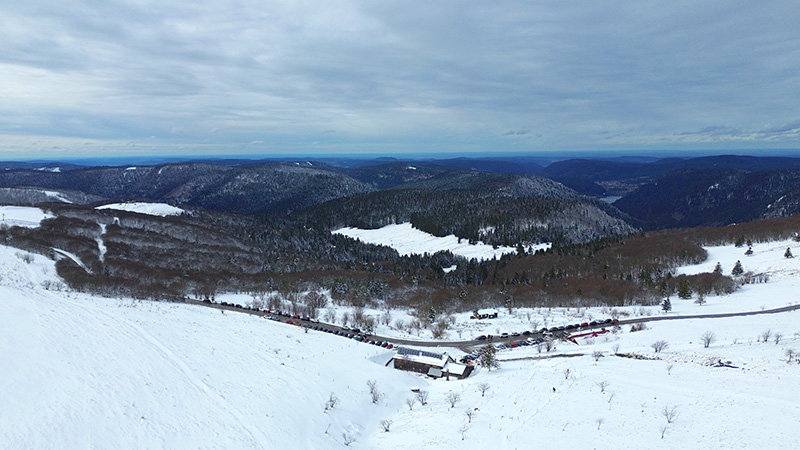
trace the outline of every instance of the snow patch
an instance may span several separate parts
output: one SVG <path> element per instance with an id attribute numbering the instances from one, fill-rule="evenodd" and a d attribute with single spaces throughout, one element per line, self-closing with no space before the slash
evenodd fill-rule
<path id="1" fill-rule="evenodd" d="M 64 197 L 62 193 L 55 191 L 39 191 L 41 192 L 49 197 L 53 198 L 59 201 L 66 203 L 74 203 L 65 197 Z"/>
<path id="2" fill-rule="evenodd" d="M 0 224 L 8 226 L 17 226 L 29 228 L 35 228 L 39 226 L 42 220 L 55 217 L 51 214 L 44 212 L 41 208 L 16 206 L 0 206 Z"/>
<path id="3" fill-rule="evenodd" d="M 96 207 L 96 209 L 102 209 L 119 210 L 157 216 L 162 216 L 179 215 L 185 212 L 184 210 L 167 204 L 159 203 L 133 202 L 127 203 L 118 203 L 108 204 Z"/>
<path id="4" fill-rule="evenodd" d="M 409 256 L 413 254 L 421 255 L 426 253 L 431 254 L 442 251 L 448 251 L 468 259 L 486 260 L 503 257 L 502 255 L 516 252 L 516 248 L 505 246 L 500 246 L 496 248 L 481 242 L 470 244 L 467 239 L 460 239 L 453 235 L 442 237 L 437 237 L 412 227 L 410 223 L 389 225 L 375 230 L 369 230 L 347 227 L 332 231 L 335 234 L 339 234 L 360 240 L 365 243 L 388 246 L 396 250 L 401 256 Z"/>

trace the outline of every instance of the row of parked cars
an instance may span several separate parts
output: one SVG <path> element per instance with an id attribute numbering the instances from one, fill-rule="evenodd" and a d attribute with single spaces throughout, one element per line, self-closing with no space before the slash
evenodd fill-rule
<path id="1" fill-rule="evenodd" d="M 367 335 L 362 333 L 359 329 L 355 328 L 346 331 L 338 330 L 339 329 L 333 330 L 324 326 L 313 326 L 311 329 L 336 335 L 355 340 L 356 341 L 365 343 L 389 349 L 392 349 L 394 346 L 391 342 L 372 339 Z"/>
<path id="2" fill-rule="evenodd" d="M 544 336 L 561 331 L 569 331 L 579 329 L 583 329 L 606 325 L 608 324 L 615 325 L 619 323 L 618 319 L 608 319 L 561 326 L 556 326 L 548 328 L 544 327 L 536 331 L 531 331 L 527 330 L 522 332 L 502 333 L 499 335 L 480 335 L 476 337 L 476 340 L 492 340 L 496 338 L 503 340 L 514 337 L 528 336 L 537 333 Z"/>
<path id="3" fill-rule="evenodd" d="M 528 346 L 534 346 L 543 343 L 547 337 L 529 337 L 525 339 L 503 343 L 495 344 L 494 347 L 497 351 L 501 351 L 513 348 L 516 348 Z M 472 352 L 460 358 L 462 363 L 469 363 L 479 359 L 485 351 L 485 346 L 474 348 Z"/>
<path id="4" fill-rule="evenodd" d="M 287 315 L 288 319 L 285 320 L 285 323 L 300 326 L 307 326 L 308 321 L 315 325 L 309 326 L 310 330 L 318 331 L 327 333 L 385 348 L 392 349 L 394 346 L 391 342 L 372 339 L 358 328 L 333 329 L 321 323 L 317 320 L 297 315 Z M 284 320 L 276 316 L 266 314 L 265 318 L 271 320 L 280 322 Z M 280 313 L 276 311 L 275 313 Z"/>

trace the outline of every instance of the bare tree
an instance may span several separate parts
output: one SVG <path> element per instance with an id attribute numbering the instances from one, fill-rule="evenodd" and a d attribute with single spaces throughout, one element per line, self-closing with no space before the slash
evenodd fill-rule
<path id="1" fill-rule="evenodd" d="M 475 414 L 475 410 L 471 408 L 467 408 L 465 411 L 465 414 L 468 419 L 468 423 L 471 423 L 471 421 Z"/>
<path id="2" fill-rule="evenodd" d="M 454 408 L 457 403 L 461 400 L 461 396 L 460 394 L 456 392 L 451 391 L 446 394 L 446 398 L 449 403 L 450 403 L 452 409 L 453 408 Z"/>
<path id="3" fill-rule="evenodd" d="M 795 356 L 795 351 L 792 349 L 786 349 L 785 353 L 787 357 L 787 363 L 790 363 Z"/>
<path id="4" fill-rule="evenodd" d="M 416 399 L 414 398 L 407 398 L 406 401 L 407 406 L 408 406 L 410 411 L 413 410 L 413 407 L 416 402 Z"/>
<path id="5" fill-rule="evenodd" d="M 337 396 L 333 393 L 331 393 L 325 405 L 325 410 L 333 409 L 338 403 L 339 400 Z"/>
<path id="6" fill-rule="evenodd" d="M 565 380 L 568 380 L 570 376 L 571 372 L 571 369 L 569 368 L 565 368 L 563 372 Z"/>
<path id="7" fill-rule="evenodd" d="M 370 392 L 370 397 L 373 404 L 377 404 L 382 396 L 382 394 L 377 387 L 377 384 L 375 380 L 368 380 L 367 382 Z"/>
<path id="8" fill-rule="evenodd" d="M 619 343 L 616 343 L 612 348 L 613 353 L 616 355 L 620 354 L 619 353 L 620 345 Z"/>
<path id="9" fill-rule="evenodd" d="M 668 428 L 668 425 L 665 424 L 660 427 L 660 433 L 661 439 L 664 439 L 665 434 Z"/>
<path id="10" fill-rule="evenodd" d="M 659 340 L 650 345 L 654 350 L 657 354 L 668 347 L 668 342 L 664 340 Z"/>
<path id="11" fill-rule="evenodd" d="M 461 440 L 465 440 L 465 435 L 469 428 L 469 424 L 467 423 L 463 423 L 459 429 L 459 431 L 461 435 Z"/>
<path id="12" fill-rule="evenodd" d="M 761 341 L 765 342 L 764 343 L 768 342 L 772 334 L 771 330 L 769 329 L 768 329 L 763 332 L 762 333 L 760 337 L 761 337 Z"/>
<path id="13" fill-rule="evenodd" d="M 674 365 L 675 364 L 668 364 L 666 368 L 669 376 L 670 374 L 671 376 L 671 370 L 673 369 Z"/>
<path id="14" fill-rule="evenodd" d="M 783 334 L 779 332 L 775 332 L 777 333 L 774 333 L 773 338 L 776 345 L 778 345 L 780 342 L 783 336 Z"/>
<path id="15" fill-rule="evenodd" d="M 604 356 L 604 354 L 603 352 L 599 350 L 595 350 L 592 354 L 592 356 L 596 362 L 599 361 L 600 358 Z"/>
<path id="16" fill-rule="evenodd" d="M 601 426 L 604 422 L 605 421 L 604 418 L 598 418 L 594 421 L 597 423 L 597 430 L 599 430 Z"/>
<path id="17" fill-rule="evenodd" d="M 715 333 L 714 333 L 710 331 L 706 331 L 701 337 L 701 338 L 704 348 L 708 348 L 716 339 Z"/>
<path id="18" fill-rule="evenodd" d="M 677 406 L 673 406 L 665 405 L 662 411 L 662 414 L 666 419 L 669 424 L 673 423 L 677 418 L 678 416 Z"/>
<path id="19" fill-rule="evenodd" d="M 385 433 L 390 431 L 390 428 L 393 423 L 393 421 L 391 420 L 384 420 L 386 419 L 380 421 L 380 423 Z"/>
<path id="20" fill-rule="evenodd" d="M 416 393 L 416 397 L 422 406 L 423 406 L 427 405 L 427 401 L 429 393 L 428 391 L 420 390 Z"/>
<path id="21" fill-rule="evenodd" d="M 486 392 L 490 389 L 491 386 L 487 383 L 485 382 L 481 382 L 481 383 L 477 385 L 478 389 L 481 393 L 482 397 L 484 397 Z"/>
<path id="22" fill-rule="evenodd" d="M 356 437 L 345 432 L 342 433 L 343 442 L 345 446 L 348 446 L 356 441 Z"/>
<path id="23" fill-rule="evenodd" d="M 595 384 L 601 389 L 601 393 L 604 393 L 606 388 L 609 384 L 609 382 L 605 380 L 602 381 Z"/>

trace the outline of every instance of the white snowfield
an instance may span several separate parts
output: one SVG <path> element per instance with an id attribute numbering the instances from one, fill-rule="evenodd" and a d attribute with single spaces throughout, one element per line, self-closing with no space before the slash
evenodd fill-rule
<path id="1" fill-rule="evenodd" d="M 426 253 L 431 254 L 441 251 L 450 251 L 454 254 L 470 259 L 474 258 L 480 261 L 501 257 L 505 254 L 515 253 L 517 248 L 505 246 L 493 247 L 484 243 L 471 244 L 465 239 L 460 239 L 453 235 L 438 237 L 415 228 L 409 223 L 387 225 L 379 229 L 369 230 L 347 227 L 332 231 L 332 233 L 344 235 L 370 244 L 383 245 L 393 248 L 402 256 L 409 256 L 413 254 L 421 255 Z M 549 248 L 551 244 L 541 244 L 532 247 L 532 251 Z"/>
<path id="2" fill-rule="evenodd" d="M 49 259 L 0 245 L 0 448 L 32 448 L 373 449 L 486 448 L 729 449 L 800 449 L 800 364 L 788 360 L 787 350 L 800 351 L 800 312 L 732 318 L 653 322 L 634 334 L 627 328 L 576 344 L 559 343 L 555 353 L 577 357 L 533 360 L 542 355 L 534 346 L 499 352 L 501 367 L 490 372 L 480 368 L 464 381 L 434 380 L 384 367 L 392 354 L 381 348 L 248 315 L 186 305 L 100 298 L 65 290 Z M 794 285 L 780 283 L 795 278 L 783 269 L 782 255 L 742 261 L 749 271 L 775 267 L 774 288 L 766 296 L 797 295 Z M 774 282 L 743 288 L 750 302 L 772 304 L 757 293 Z M 416 387 L 428 392 L 428 405 L 406 405 Z M 713 301 L 737 303 L 740 293 L 713 299 L 696 309 L 711 307 Z M 373 379 L 381 395 L 373 405 L 367 384 Z M 701 334 L 714 332 L 714 340 L 707 349 L 701 343 Z M 656 354 L 650 345 L 663 339 L 669 347 Z M 615 346 L 619 352 L 653 359 L 640 359 L 612 356 Z M 517 316 L 519 327 L 528 327 L 524 321 L 544 318 Z M 461 397 L 452 408 L 446 397 L 451 392 Z M 772 337 L 765 343 L 758 339 L 769 328 Z M 333 407 L 325 409 L 332 393 L 338 400 Z M 478 388 L 484 382 L 490 386 L 484 397 Z M 604 352 L 597 362 L 590 354 L 594 351 Z M 602 317 L 600 308 L 583 311 Z M 670 424 L 664 410 L 675 410 Z M 381 427 L 382 420 L 390 421 L 388 433 Z M 732 367 L 713 367 L 719 360 Z"/>
<path id="3" fill-rule="evenodd" d="M 0 206 L 0 225 L 13 226 L 18 226 L 30 228 L 34 228 L 39 226 L 42 220 L 55 217 L 53 215 L 45 212 L 42 209 L 34 207 L 12 206 Z"/>
<path id="4" fill-rule="evenodd" d="M 129 202 L 127 203 L 117 203 L 102 205 L 95 208 L 98 209 L 102 209 L 119 210 L 143 214 L 161 216 L 178 215 L 182 214 L 184 210 L 167 204 L 159 203 L 135 202 Z"/>

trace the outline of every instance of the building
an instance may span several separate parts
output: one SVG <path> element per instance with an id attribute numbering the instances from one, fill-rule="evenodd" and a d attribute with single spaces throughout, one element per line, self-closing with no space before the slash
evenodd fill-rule
<path id="1" fill-rule="evenodd" d="M 448 379 L 452 377 L 459 379 L 467 378 L 474 368 L 470 365 L 459 364 L 450 356 L 447 353 L 441 354 L 399 347 L 396 353 L 390 361 L 396 369 L 421 373 L 434 378 L 440 378 L 444 377 Z"/>
<path id="2" fill-rule="evenodd" d="M 480 309 L 473 312 L 471 318 L 476 319 L 490 319 L 498 317 L 498 311 L 495 309 Z"/>

